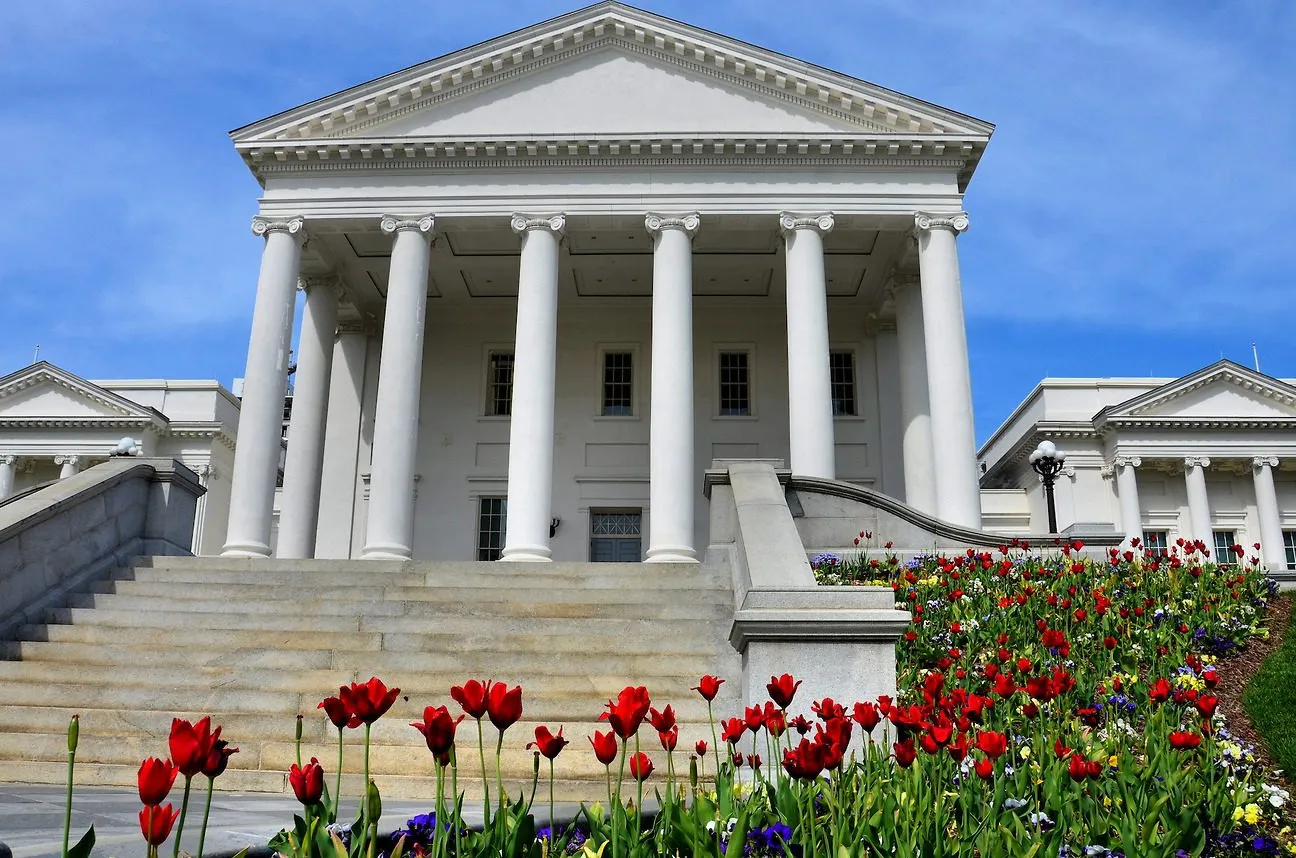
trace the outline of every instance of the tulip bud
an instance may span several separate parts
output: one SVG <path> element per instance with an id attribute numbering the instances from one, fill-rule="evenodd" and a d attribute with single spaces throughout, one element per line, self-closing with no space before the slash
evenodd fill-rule
<path id="1" fill-rule="evenodd" d="M 540 769 L 540 759 L 541 755 L 539 751 L 535 751 L 533 754 L 533 775 L 538 776 Z"/>
<path id="2" fill-rule="evenodd" d="M 304 716 L 300 713 L 296 716 L 295 735 L 295 741 L 300 743 L 303 735 L 303 726 Z"/>
<path id="3" fill-rule="evenodd" d="M 691 757 L 690 762 L 689 781 L 692 788 L 696 790 L 698 783 L 698 762 L 696 757 Z"/>
<path id="4" fill-rule="evenodd" d="M 71 718 L 68 729 L 67 738 L 67 744 L 69 753 L 74 754 L 77 749 L 79 738 L 79 714 L 74 714 Z"/>
<path id="5" fill-rule="evenodd" d="M 379 791 L 374 781 L 370 780 L 368 785 L 367 796 L 367 810 L 366 819 L 374 823 L 381 818 L 382 812 L 382 805 Z"/>

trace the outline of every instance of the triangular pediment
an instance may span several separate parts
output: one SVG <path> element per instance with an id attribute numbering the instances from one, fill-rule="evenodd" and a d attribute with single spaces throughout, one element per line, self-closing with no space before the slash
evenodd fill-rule
<path id="1" fill-rule="evenodd" d="M 522 139 L 606 136 L 671 138 L 731 135 L 841 135 L 943 139 L 972 146 L 983 145 L 994 128 L 986 122 L 863 81 L 616 2 L 603 2 L 404 70 L 268 118 L 231 133 L 238 147 L 360 139 Z"/>
<path id="2" fill-rule="evenodd" d="M 134 418 L 152 420 L 161 418 L 156 412 L 97 386 L 73 374 L 45 362 L 39 362 L 0 379 L 0 420 L 41 420 L 109 418 L 118 420 Z"/>
<path id="3" fill-rule="evenodd" d="M 1176 419 L 1191 421 L 1223 420 L 1228 421 L 1246 421 L 1296 417 L 1296 387 L 1224 359 L 1216 364 L 1152 390 L 1107 410 L 1105 415 L 1108 420 L 1125 418 Z"/>

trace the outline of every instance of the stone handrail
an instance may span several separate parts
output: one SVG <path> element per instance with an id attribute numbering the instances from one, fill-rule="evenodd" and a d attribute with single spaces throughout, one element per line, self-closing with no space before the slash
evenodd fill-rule
<path id="1" fill-rule="evenodd" d="M 174 460 L 121 457 L 110 460 L 0 506 L 0 640 L 10 639 L 23 624 L 40 622 L 49 610 L 60 606 L 71 593 L 142 555 L 190 555 L 197 498 L 205 492 L 196 474 Z"/>

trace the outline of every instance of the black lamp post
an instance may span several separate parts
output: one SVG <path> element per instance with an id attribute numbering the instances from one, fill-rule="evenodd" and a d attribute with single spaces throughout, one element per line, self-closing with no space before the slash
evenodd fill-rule
<path id="1" fill-rule="evenodd" d="M 1058 533 L 1054 492 L 1055 479 L 1063 471 L 1066 454 L 1058 450 L 1053 442 L 1044 439 L 1030 455 L 1029 460 L 1033 469 L 1041 477 L 1045 492 L 1048 515 L 1049 533 Z"/>

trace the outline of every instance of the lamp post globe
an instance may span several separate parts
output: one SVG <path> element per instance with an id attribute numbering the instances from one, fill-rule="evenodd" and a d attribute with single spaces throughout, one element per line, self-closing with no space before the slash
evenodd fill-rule
<path id="1" fill-rule="evenodd" d="M 1049 533 L 1058 534 L 1054 489 L 1056 478 L 1062 471 L 1065 465 L 1066 453 L 1058 450 L 1054 443 L 1046 439 L 1041 441 L 1028 458 L 1033 469 L 1040 477 L 1044 487 L 1048 515 Z"/>

